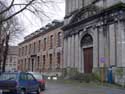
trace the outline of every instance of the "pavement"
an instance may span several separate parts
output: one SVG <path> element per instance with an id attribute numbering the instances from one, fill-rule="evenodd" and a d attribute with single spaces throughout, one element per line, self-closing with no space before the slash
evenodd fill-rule
<path id="1" fill-rule="evenodd" d="M 125 94 L 125 89 L 123 88 L 117 88 L 113 87 L 112 89 L 112 87 L 98 86 L 98 87 L 93 85 L 92 83 L 91 86 L 87 85 L 89 86 L 84 85 L 86 86 L 83 85 L 75 84 L 66 83 L 57 81 L 48 81 L 46 86 L 46 90 L 40 93 L 43 94 Z"/>

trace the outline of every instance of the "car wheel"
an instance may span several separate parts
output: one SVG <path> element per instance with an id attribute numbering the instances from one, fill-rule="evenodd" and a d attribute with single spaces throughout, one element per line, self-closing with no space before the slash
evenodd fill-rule
<path id="1" fill-rule="evenodd" d="M 37 94 L 40 94 L 41 90 L 40 86 L 37 91 Z"/>
<path id="2" fill-rule="evenodd" d="M 20 94 L 26 94 L 26 91 L 22 89 L 20 92 Z"/>

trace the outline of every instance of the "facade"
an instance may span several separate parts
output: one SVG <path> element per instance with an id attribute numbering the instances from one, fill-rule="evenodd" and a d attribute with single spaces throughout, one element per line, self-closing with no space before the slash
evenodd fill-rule
<path id="1" fill-rule="evenodd" d="M 23 42 L 19 44 L 19 59 L 20 70 L 25 71 L 36 71 L 43 72 L 50 75 L 60 74 L 62 68 L 63 60 L 63 32 L 60 28 L 62 27 L 63 23 L 55 20 L 51 24 L 47 24 L 46 26 L 41 28 L 35 32 L 25 37 L 24 41 Z"/>
<path id="2" fill-rule="evenodd" d="M 18 47 L 16 46 L 10 46 L 9 48 L 7 57 L 5 70 L 8 71 L 17 71 L 18 69 Z"/>
<path id="3" fill-rule="evenodd" d="M 108 79 L 107 75 L 109 70 L 113 70 L 113 80 L 118 83 L 124 84 L 125 74 L 125 57 L 124 59 L 125 53 L 125 24 L 125 9 L 124 11 L 125 5 L 125 0 L 66 0 L 66 14 L 65 18 L 64 27 L 62 28 L 64 31 L 64 68 L 68 68 L 69 67 L 73 68 L 77 68 L 79 72 L 84 73 L 90 73 L 94 72 L 102 75 L 102 79 L 106 80 Z"/>

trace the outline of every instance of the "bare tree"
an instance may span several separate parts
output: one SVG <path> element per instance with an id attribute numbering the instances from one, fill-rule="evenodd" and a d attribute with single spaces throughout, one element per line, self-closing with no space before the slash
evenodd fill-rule
<path id="1" fill-rule="evenodd" d="M 5 6 L 7 7 L 5 7 L 0 11 L 0 15 L 6 13 L 10 11 L 12 12 L 10 16 L 9 14 L 6 18 L 0 20 L 0 23 L 4 22 L 12 18 L 20 13 L 24 11 L 29 11 L 35 15 L 40 17 L 47 16 L 48 17 L 47 13 L 46 15 L 46 10 L 44 9 L 45 7 L 49 9 L 50 5 L 53 4 L 53 5 L 57 3 L 56 0 L 18 0 L 18 3 L 17 0 L 6 0 L 8 1 L 4 0 L 1 0 L 0 3 L 1 5 Z M 14 10 L 13 12 L 11 11 Z"/>
<path id="2" fill-rule="evenodd" d="M 53 0 L 0 0 L 0 70 L 1 68 L 3 73 L 5 70 L 6 61 L 8 52 L 9 42 L 11 38 L 17 34 L 19 34 L 21 32 L 20 27 L 17 26 L 20 26 L 16 24 L 18 23 L 16 16 L 19 14 L 25 12 L 23 11 L 28 11 L 32 13 L 36 16 L 40 18 L 41 20 L 43 17 L 44 16 L 48 17 L 47 13 L 46 15 L 46 10 L 44 10 L 44 8 L 48 8 L 49 10 L 50 4 L 55 4 L 55 1 Z M 1 67 L 2 65 L 2 69 Z"/>

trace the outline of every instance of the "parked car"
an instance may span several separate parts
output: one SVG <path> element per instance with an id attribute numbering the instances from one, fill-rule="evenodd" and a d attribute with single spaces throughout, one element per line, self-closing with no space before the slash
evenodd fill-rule
<path id="1" fill-rule="evenodd" d="M 45 86 L 46 82 L 44 78 L 44 75 L 40 74 L 42 73 L 36 72 L 28 72 L 30 73 L 36 78 L 39 83 L 39 85 L 41 89 L 42 90 L 40 91 L 45 90 Z"/>
<path id="2" fill-rule="evenodd" d="M 2 73 L 0 76 L 0 94 L 5 92 L 6 94 L 6 92 L 12 94 L 27 94 L 33 92 L 37 92 L 35 93 L 40 94 L 40 89 L 38 81 L 36 80 L 32 74 L 23 72 L 13 72 L 9 73 L 11 72 L 5 72 L 7 73 Z"/>

